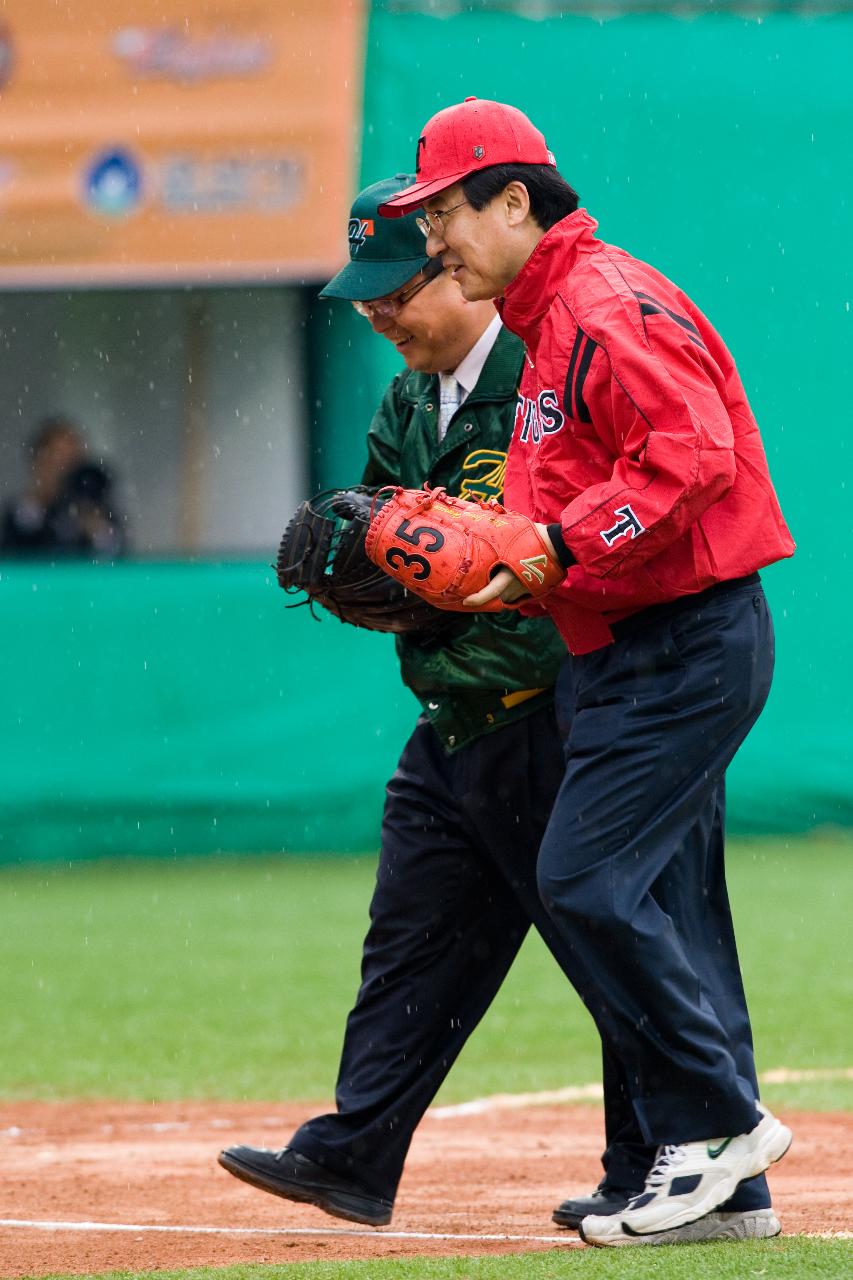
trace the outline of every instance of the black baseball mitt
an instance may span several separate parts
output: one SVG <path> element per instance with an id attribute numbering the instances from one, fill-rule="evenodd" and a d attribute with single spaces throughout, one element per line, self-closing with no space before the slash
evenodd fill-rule
<path id="1" fill-rule="evenodd" d="M 305 592 L 305 598 L 297 604 L 320 605 L 343 622 L 375 631 L 414 635 L 423 643 L 437 636 L 448 624 L 448 614 L 424 601 L 374 565 L 365 555 L 364 540 L 371 517 L 382 503 L 374 501 L 374 491 L 358 485 L 352 489 L 324 491 L 301 504 L 290 521 L 280 543 L 276 565 L 278 584 L 289 593 Z"/>

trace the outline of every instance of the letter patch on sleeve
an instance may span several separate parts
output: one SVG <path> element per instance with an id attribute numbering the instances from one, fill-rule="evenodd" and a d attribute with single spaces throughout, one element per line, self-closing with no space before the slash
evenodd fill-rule
<path id="1" fill-rule="evenodd" d="M 600 531 L 601 536 L 608 546 L 612 546 L 614 542 L 620 538 L 628 536 L 634 538 L 646 530 L 630 505 L 624 505 L 616 509 L 615 515 L 621 518 L 613 526 L 608 529 Z"/>

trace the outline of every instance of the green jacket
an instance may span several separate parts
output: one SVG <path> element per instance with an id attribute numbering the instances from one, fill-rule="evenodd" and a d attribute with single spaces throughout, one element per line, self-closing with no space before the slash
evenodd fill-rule
<path id="1" fill-rule="evenodd" d="M 369 458 L 362 482 L 368 485 L 398 484 L 408 488 L 439 485 L 462 497 L 501 498 L 523 354 L 523 344 L 506 329 L 501 329 L 476 386 L 454 416 L 443 441 L 438 440 L 438 382 L 436 376 L 404 370 L 391 383 L 367 433 Z M 559 665 L 566 655 L 566 648 L 549 618 L 524 618 L 515 611 L 462 617 L 434 643 L 423 645 L 408 637 L 396 638 L 404 683 L 413 690 L 448 752 L 550 701 Z M 521 699 L 512 695 L 537 690 L 537 695 Z"/>

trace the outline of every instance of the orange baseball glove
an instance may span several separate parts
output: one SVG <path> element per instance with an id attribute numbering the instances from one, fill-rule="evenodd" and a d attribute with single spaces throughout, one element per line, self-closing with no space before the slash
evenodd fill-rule
<path id="1" fill-rule="evenodd" d="M 528 596 L 508 604 L 497 598 L 483 607 L 483 611 L 495 612 L 516 607 L 526 599 L 544 595 L 563 579 L 565 571 L 543 541 L 533 522 L 521 514 L 510 512 L 497 502 L 471 501 L 448 495 L 443 488 L 414 490 L 395 488 L 392 496 L 373 516 L 365 540 L 365 553 L 379 567 L 434 606 L 447 610 L 471 612 L 462 601 L 485 587 L 498 569 L 507 567 L 527 588 Z"/>

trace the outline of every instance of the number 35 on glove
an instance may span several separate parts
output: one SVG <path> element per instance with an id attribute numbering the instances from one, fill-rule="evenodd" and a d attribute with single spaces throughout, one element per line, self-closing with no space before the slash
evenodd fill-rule
<path id="1" fill-rule="evenodd" d="M 525 587 L 528 595 L 510 604 L 496 598 L 482 607 L 484 611 L 495 612 L 519 606 L 526 598 L 543 596 L 563 579 L 565 571 L 543 540 L 531 519 L 506 510 L 496 502 L 469 501 L 449 495 L 442 488 L 418 490 L 396 488 L 392 496 L 372 518 L 365 540 L 365 552 L 372 561 L 407 588 L 441 609 L 471 612 L 462 602 L 485 587 L 500 568 L 509 569 Z"/>

